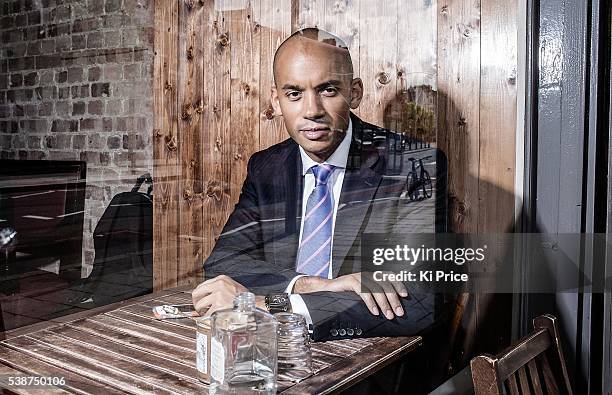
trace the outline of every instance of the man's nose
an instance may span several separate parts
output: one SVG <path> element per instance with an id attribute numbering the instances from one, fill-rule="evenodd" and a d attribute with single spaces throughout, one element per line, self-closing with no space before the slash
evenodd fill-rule
<path id="1" fill-rule="evenodd" d="M 319 95 L 317 94 L 306 94 L 305 101 L 305 108 L 304 117 L 308 119 L 317 119 L 322 117 L 326 114 Z"/>

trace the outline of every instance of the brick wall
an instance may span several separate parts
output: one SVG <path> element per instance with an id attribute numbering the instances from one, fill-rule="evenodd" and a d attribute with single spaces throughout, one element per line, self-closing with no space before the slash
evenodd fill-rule
<path id="1" fill-rule="evenodd" d="M 0 0 L 0 33 L 2 44 L 0 48 L 0 158 L 67 160 L 83 160 L 87 162 L 87 187 L 85 207 L 84 274 L 89 272 L 93 258 L 93 230 L 113 195 L 130 189 L 139 174 L 152 171 L 152 91 L 154 20 L 152 0 Z"/>

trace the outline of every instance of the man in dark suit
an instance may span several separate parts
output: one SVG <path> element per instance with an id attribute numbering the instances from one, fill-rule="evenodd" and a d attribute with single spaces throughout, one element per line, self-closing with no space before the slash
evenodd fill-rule
<path id="1" fill-rule="evenodd" d="M 353 77 L 353 69 L 348 48 L 339 38 L 318 29 L 305 29 L 295 33 L 278 48 L 274 61 L 275 85 L 272 89 L 272 104 L 277 115 L 282 115 L 291 138 L 253 155 L 249 161 L 247 176 L 238 202 L 204 267 L 206 280 L 193 291 L 194 308 L 205 315 L 230 306 L 235 295 L 248 290 L 256 293 L 259 307 L 270 308 L 270 299 L 306 316 L 315 340 L 388 335 L 410 335 L 422 331 L 435 321 L 435 295 L 411 293 L 401 281 L 366 285 L 361 280 L 361 235 L 365 233 L 432 233 L 441 229 L 434 197 L 414 202 L 406 192 L 406 176 L 410 168 L 403 163 L 403 136 L 364 122 L 350 111 L 359 107 L 363 93 L 362 80 Z M 436 149 L 425 149 L 412 155 L 431 171 L 439 160 Z"/>

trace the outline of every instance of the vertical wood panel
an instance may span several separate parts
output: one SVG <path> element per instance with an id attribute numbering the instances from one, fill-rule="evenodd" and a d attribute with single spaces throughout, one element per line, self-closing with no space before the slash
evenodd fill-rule
<path id="1" fill-rule="evenodd" d="M 246 175 L 247 162 L 252 153 L 256 152 L 259 146 L 259 82 L 260 42 L 259 27 L 255 24 L 253 12 L 258 8 L 259 0 L 241 2 L 241 6 L 229 11 L 231 23 L 230 29 L 231 77 L 231 153 L 231 163 L 230 194 L 232 203 L 237 202 L 242 184 Z"/>
<path id="2" fill-rule="evenodd" d="M 203 111 L 202 85 L 203 79 L 202 22 L 203 9 L 201 3 L 197 2 L 181 1 L 179 8 L 179 52 L 178 99 L 180 112 L 179 117 L 179 145 L 181 160 L 181 185 L 179 201 L 179 258 L 177 266 L 178 285 L 193 283 L 200 277 L 202 256 L 201 245 L 203 237 L 202 220 L 202 192 L 203 188 L 202 175 L 202 142 L 201 138 L 202 122 L 201 115 Z"/>
<path id="3" fill-rule="evenodd" d="M 411 136 L 430 142 L 435 142 L 436 130 L 435 118 L 437 103 L 437 1 L 415 1 L 411 7 L 399 6 L 397 15 L 398 21 L 398 43 L 397 47 L 398 61 L 396 68 L 397 78 L 397 99 L 395 104 L 400 106 L 402 110 L 397 118 L 399 125 L 398 130 L 405 132 Z M 404 24 L 400 21 L 410 21 Z"/>
<path id="4" fill-rule="evenodd" d="M 397 51 L 399 26 L 397 18 L 398 10 L 398 3 L 394 1 L 379 2 L 375 0 L 361 0 L 361 7 L 363 11 L 359 26 L 361 46 L 357 51 L 360 67 L 358 75 L 362 80 L 364 85 L 364 96 L 359 108 L 359 116 L 367 122 L 397 130 L 397 126 L 395 121 L 391 123 L 384 116 L 386 109 L 392 107 L 396 97 L 396 66 L 399 60 Z"/>
<path id="5" fill-rule="evenodd" d="M 204 149 L 202 150 L 205 191 L 203 198 L 203 232 L 204 238 L 202 248 L 203 260 L 210 254 L 216 239 L 220 233 L 231 210 L 230 184 L 231 164 L 231 139 L 230 118 L 231 114 L 230 85 L 230 21 L 228 13 L 216 8 L 214 2 L 205 2 L 204 7 L 203 37 L 204 59 L 204 106 L 202 136 Z"/>
<path id="6" fill-rule="evenodd" d="M 490 0 L 482 3 L 482 33 L 480 117 L 479 210 L 479 223 L 478 228 L 482 231 L 497 233 L 507 232 L 513 227 L 514 217 L 515 144 L 516 110 L 517 37 L 516 33 L 517 21 L 517 5 L 515 0 Z"/>
<path id="7" fill-rule="evenodd" d="M 448 163 L 447 185 L 452 232 L 460 233 L 478 233 L 478 191 L 480 114 L 479 113 L 480 76 L 480 3 L 469 0 L 461 0 L 453 1 L 446 0 L 438 2 L 438 118 L 437 137 L 438 147 L 446 154 Z M 475 295 L 469 299 L 469 304 L 465 311 L 462 326 L 464 327 L 463 350 L 469 353 L 472 349 L 478 323 L 479 295 Z"/>
<path id="8" fill-rule="evenodd" d="M 177 243 L 178 221 L 178 180 L 179 158 L 176 150 L 178 129 L 177 120 L 177 101 L 176 93 L 177 79 L 178 13 L 178 2 L 169 2 L 158 0 L 155 3 L 155 17 L 156 25 L 155 36 L 154 79 L 154 161 L 153 176 L 155 181 L 153 255 L 153 267 L 154 289 L 157 290 L 171 287 L 177 285 L 177 261 L 178 247 Z"/>
<path id="9" fill-rule="evenodd" d="M 264 149 L 289 137 L 281 117 L 275 117 L 270 102 L 270 90 L 273 85 L 273 57 L 276 50 L 283 40 L 291 34 L 291 17 L 292 7 L 291 0 L 261 0 L 261 12 L 259 18 L 259 23 L 261 27 L 260 80 L 259 110 L 260 114 L 259 120 L 260 124 L 259 149 Z"/>
<path id="10" fill-rule="evenodd" d="M 308 27 L 317 27 L 323 29 L 325 25 L 325 16 L 326 12 L 325 7 L 326 0 L 299 0 L 298 23 L 297 28 L 302 29 Z"/>
<path id="11" fill-rule="evenodd" d="M 439 2 L 438 31 L 438 114 L 439 118 L 438 133 L 439 146 L 446 153 L 449 164 L 448 191 L 453 201 L 452 208 L 453 230 L 458 233 L 477 233 L 479 158 L 479 135 L 480 45 L 480 9 L 478 4 L 468 0 Z"/>
<path id="12" fill-rule="evenodd" d="M 491 0 L 482 2 L 481 13 L 480 111 L 478 217 L 478 233 L 500 233 L 514 231 L 516 136 L 516 122 L 517 24 L 517 0 Z M 476 309 L 478 325 L 475 329 L 486 336 L 488 340 L 481 346 L 486 348 L 502 347 L 510 342 L 510 336 L 512 299 L 511 295 L 480 294 L 476 298 Z M 489 257 L 494 259 L 508 256 L 508 251 L 503 251 L 497 246 L 488 251 Z M 500 310 L 509 313 L 499 315 Z"/>

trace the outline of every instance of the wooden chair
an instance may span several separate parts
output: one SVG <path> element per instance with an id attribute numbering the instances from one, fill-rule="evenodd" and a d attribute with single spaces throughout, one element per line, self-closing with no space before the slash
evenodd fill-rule
<path id="1" fill-rule="evenodd" d="M 562 350 L 557 320 L 553 315 L 544 315 L 534 319 L 534 333 L 524 338 L 496 357 L 485 355 L 479 356 L 471 360 L 472 378 L 476 395 L 487 394 L 500 394 L 507 393 L 512 395 L 527 394 L 573 394 Z"/>

